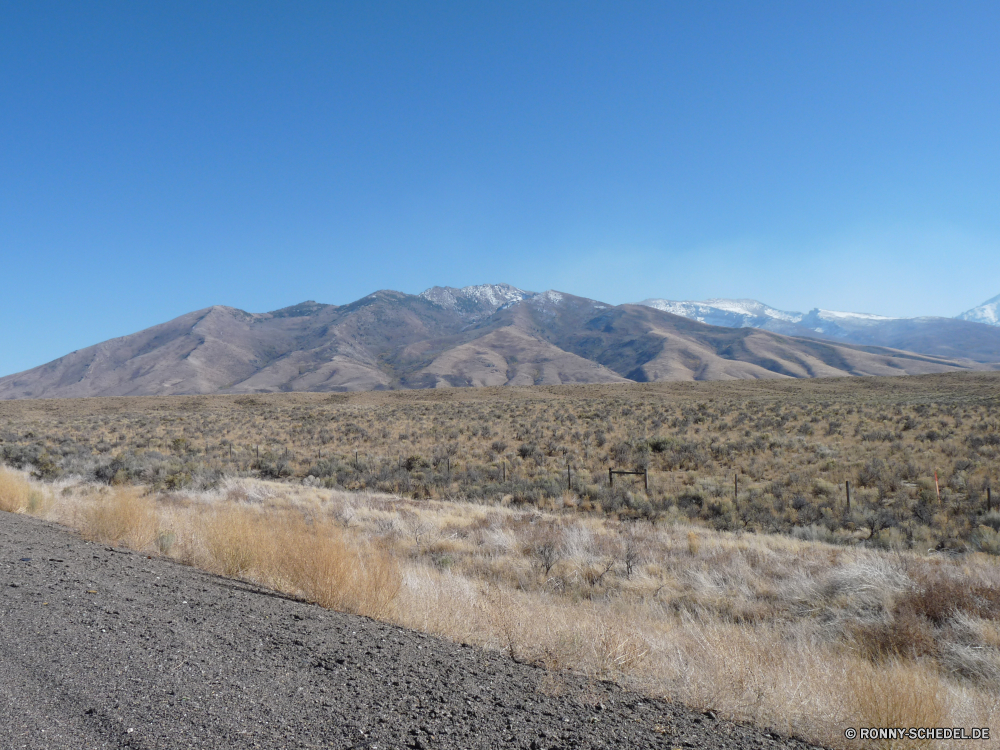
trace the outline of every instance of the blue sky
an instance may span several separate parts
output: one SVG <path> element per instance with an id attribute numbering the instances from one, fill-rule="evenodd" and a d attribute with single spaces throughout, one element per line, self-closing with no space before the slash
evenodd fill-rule
<path id="1" fill-rule="evenodd" d="M 648 298 L 752 297 L 783 309 L 827 308 L 895 315 L 955 315 L 1000 292 L 1000 5 L 993 3 L 548 2 L 335 2 L 5 3 L 0 6 L 0 362 L 0 375 L 33 367 L 74 350 L 217 303 L 262 312 L 310 299 L 341 305 L 382 287 L 416 293 L 429 286 L 505 281 L 535 291 L 553 288 L 618 304 Z"/>

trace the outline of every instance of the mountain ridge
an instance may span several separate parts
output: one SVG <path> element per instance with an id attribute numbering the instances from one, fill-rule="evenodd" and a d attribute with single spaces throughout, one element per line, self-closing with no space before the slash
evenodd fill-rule
<path id="1" fill-rule="evenodd" d="M 983 363 L 1000 361 L 1000 323 L 990 323 L 990 316 L 996 316 L 1000 301 L 1000 296 L 955 318 L 926 316 L 910 318 L 896 318 L 866 313 L 836 311 L 814 308 L 807 313 L 779 310 L 753 299 L 712 299 L 701 301 L 679 301 L 657 298 L 646 299 L 639 304 L 680 315 L 713 325 L 738 328 L 752 327 L 786 335 L 839 341 L 868 346 L 879 346 L 949 358 L 966 358 Z"/>
<path id="2" fill-rule="evenodd" d="M 310 300 L 266 313 L 251 313 L 224 305 L 209 306 L 144 330 L 81 349 L 30 370 L 0 378 L 0 399 L 210 393 L 260 393 L 290 391 L 338 392 L 364 390 L 674 380 L 825 377 L 851 375 L 886 375 L 1000 369 L 1000 356 L 992 362 L 906 351 L 870 343 L 856 344 L 796 334 L 805 327 L 788 320 L 779 321 L 791 334 L 752 327 L 710 325 L 646 305 L 614 305 L 553 290 L 538 293 L 503 284 L 457 288 L 435 286 L 417 295 L 382 289 L 345 305 L 330 305 Z M 981 324 L 955 321 L 960 325 L 997 332 Z"/>

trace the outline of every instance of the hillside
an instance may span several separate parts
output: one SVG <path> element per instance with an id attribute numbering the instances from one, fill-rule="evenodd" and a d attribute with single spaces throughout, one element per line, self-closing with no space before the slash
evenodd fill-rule
<path id="1" fill-rule="evenodd" d="M 757 329 L 714 326 L 642 305 L 611 305 L 554 291 L 536 294 L 503 284 L 456 289 L 437 287 L 415 296 L 385 289 L 343 306 L 309 302 L 259 315 L 221 305 L 193 312 L 158 326 L 82 349 L 36 368 L 0 378 L 0 399 L 301 391 L 330 392 L 380 389 L 677 380 L 706 380 L 921 374 L 990 368 L 992 340 L 985 334 L 971 356 L 955 341 L 930 355 L 899 351 L 899 341 L 913 340 L 914 334 L 873 336 L 861 346 L 786 335 Z M 987 326 L 951 321 L 989 332 Z"/>

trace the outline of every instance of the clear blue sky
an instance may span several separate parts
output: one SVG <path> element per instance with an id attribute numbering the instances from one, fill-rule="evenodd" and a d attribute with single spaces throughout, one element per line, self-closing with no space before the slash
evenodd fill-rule
<path id="1" fill-rule="evenodd" d="M 32 2 L 0 4 L 0 375 L 35 366 L 73 350 L 217 303 L 260 312 L 311 299 L 340 305 L 383 287 L 416 293 L 429 286 L 505 281 L 534 291 L 552 288 L 615 303 L 647 298 L 752 297 L 786 310 L 841 309 L 896 315 L 955 315 L 1000 291 L 1000 3 L 896 2 L 400 2 Z"/>

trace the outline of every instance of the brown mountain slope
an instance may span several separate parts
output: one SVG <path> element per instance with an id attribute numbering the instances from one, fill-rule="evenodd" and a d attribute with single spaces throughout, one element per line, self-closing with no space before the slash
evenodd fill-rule
<path id="1" fill-rule="evenodd" d="M 601 383 L 628 382 L 625 378 L 597 363 L 561 349 L 514 326 L 506 326 L 487 333 L 468 343 L 457 345 L 441 353 L 428 366 L 421 369 L 410 379 L 408 383 L 422 383 L 424 387 L 522 385 L 543 385 L 569 383 Z"/>
<path id="2" fill-rule="evenodd" d="M 269 313 L 255 314 L 220 306 L 197 311 L 152 328 L 83 349 L 32 370 L 0 378 L 0 399 L 23 398 L 294 391 L 333 391 L 464 386 L 687 380 L 917 374 L 997 367 L 882 348 L 789 337 L 756 329 L 714 327 L 644 306 L 615 306 L 556 292 L 488 302 L 495 311 L 484 318 L 455 305 L 442 304 L 426 297 L 382 290 L 346 306 L 305 303 Z"/>
<path id="3" fill-rule="evenodd" d="M 735 329 L 712 326 L 641 305 L 611 306 L 566 294 L 547 292 L 502 310 L 492 317 L 492 325 L 513 325 L 543 338 L 563 349 L 597 362 L 631 380 L 642 382 L 660 380 L 717 380 L 722 379 L 920 374 L 970 369 L 994 369 L 968 360 L 947 359 L 876 347 L 866 347 L 785 336 L 750 328 Z"/>
<path id="4" fill-rule="evenodd" d="M 32 370 L 0 378 L 0 399 L 21 398 L 143 395 L 187 393 L 368 390 L 390 386 L 393 375 L 378 363 L 383 352 L 418 341 L 443 336 L 459 330 L 463 321 L 455 314 L 417 296 L 379 291 L 347 306 L 333 306 L 309 302 L 269 313 L 251 314 L 221 305 L 193 312 L 158 326 L 83 349 Z"/>

